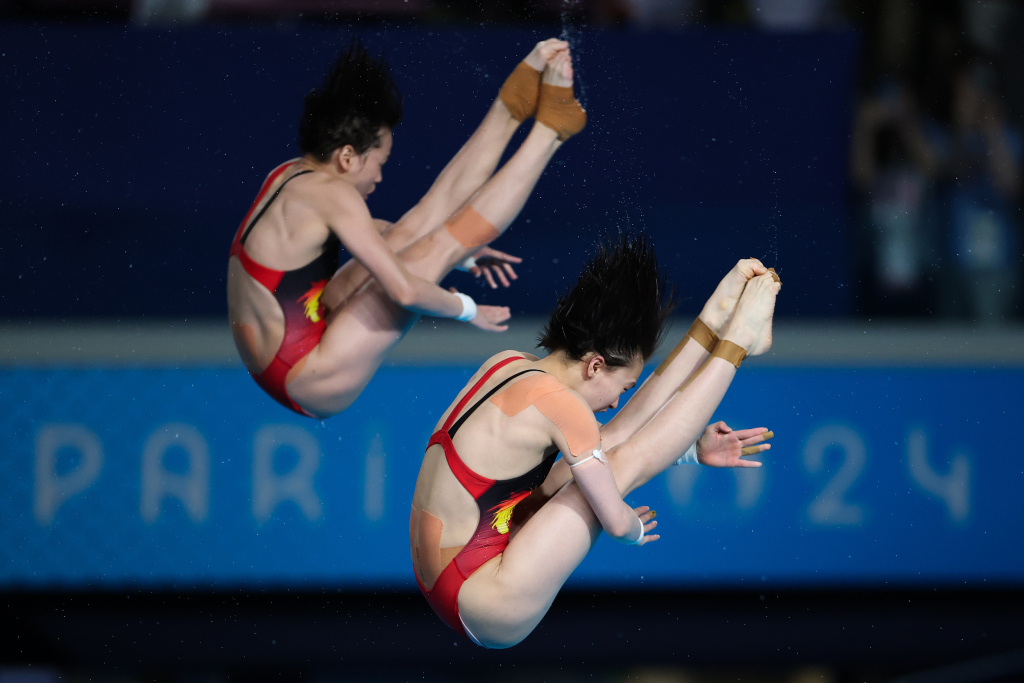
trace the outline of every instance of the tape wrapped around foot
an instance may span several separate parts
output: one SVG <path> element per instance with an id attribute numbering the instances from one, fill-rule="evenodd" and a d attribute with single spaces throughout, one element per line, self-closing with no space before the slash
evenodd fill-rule
<path id="1" fill-rule="evenodd" d="M 698 317 L 691 326 L 687 333 L 677 345 L 659 365 L 654 372 L 655 375 L 660 376 L 676 358 L 685 346 L 689 339 L 693 339 L 709 352 L 712 352 L 719 340 L 718 336 L 702 321 Z"/>
<path id="2" fill-rule="evenodd" d="M 514 119 L 521 122 L 535 115 L 537 111 L 541 73 L 530 66 L 525 61 L 519 63 L 500 89 L 498 96 Z"/>
<path id="3" fill-rule="evenodd" d="M 728 361 L 738 368 L 747 355 L 747 351 L 740 346 L 728 340 L 721 340 L 716 346 L 711 355 L 712 358 L 721 358 Z"/>
<path id="4" fill-rule="evenodd" d="M 719 337 L 698 317 L 691 326 L 687 333 L 688 337 L 692 338 L 710 353 L 711 353 L 719 342 Z"/>
<path id="5" fill-rule="evenodd" d="M 556 132 L 560 141 L 564 141 L 581 131 L 585 126 L 587 117 L 584 109 L 574 97 L 572 88 L 542 83 L 540 87 L 540 96 L 536 116 L 536 120 Z"/>

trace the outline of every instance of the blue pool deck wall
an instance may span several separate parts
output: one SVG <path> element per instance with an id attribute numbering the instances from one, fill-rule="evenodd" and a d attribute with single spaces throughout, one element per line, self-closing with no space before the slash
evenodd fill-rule
<path id="1" fill-rule="evenodd" d="M 536 321 L 524 321 L 504 338 L 449 324 L 420 323 L 349 411 L 321 422 L 292 415 L 264 395 L 233 356 L 229 333 L 220 323 L 104 326 L 7 325 L 0 374 L 0 471 L 5 472 L 0 507 L 0 587 L 34 589 L 116 587 L 187 588 L 264 586 L 366 589 L 415 586 L 409 567 L 407 525 L 412 492 L 424 445 L 439 415 L 488 353 L 508 347 L 531 350 Z M 1022 417 L 1024 361 L 1020 330 L 986 333 L 965 329 L 779 325 L 773 352 L 745 362 L 715 417 L 737 428 L 766 426 L 777 433 L 760 469 L 728 470 L 678 466 L 631 495 L 630 503 L 657 508 L 662 541 L 637 550 L 601 539 L 569 584 L 624 588 L 914 586 L 1019 586 L 1024 584 L 1024 538 L 1017 521 L 1024 516 L 1024 472 L 1012 436 Z"/>

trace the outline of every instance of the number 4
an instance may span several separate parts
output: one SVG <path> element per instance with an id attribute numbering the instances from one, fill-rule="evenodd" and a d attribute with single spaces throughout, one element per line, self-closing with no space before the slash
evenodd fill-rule
<path id="1" fill-rule="evenodd" d="M 923 429 L 917 428 L 911 431 L 907 440 L 907 451 L 909 472 L 912 480 L 925 491 L 939 497 L 946 505 L 950 516 L 954 521 L 963 522 L 969 514 L 970 464 L 968 457 L 962 453 L 957 453 L 950 464 L 948 473 L 944 476 L 935 471 L 928 462 L 926 437 Z"/>

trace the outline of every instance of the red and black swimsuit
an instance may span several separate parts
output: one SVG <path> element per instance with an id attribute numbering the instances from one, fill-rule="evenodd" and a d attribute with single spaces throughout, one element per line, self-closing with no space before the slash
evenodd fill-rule
<path id="1" fill-rule="evenodd" d="M 282 342 L 272 362 L 259 374 L 250 372 L 259 386 L 282 405 L 302 415 L 316 417 L 296 404 L 288 394 L 285 384 L 288 371 L 318 344 L 326 327 L 324 305 L 319 301 L 323 288 L 338 269 L 340 240 L 332 233 L 325 242 L 322 253 L 312 261 L 299 269 L 284 271 L 271 269 L 256 262 L 247 254 L 244 245 L 253 228 L 287 184 L 296 177 L 313 172 L 309 170 L 301 171 L 284 180 L 260 211 L 253 217 L 256 208 L 268 192 L 269 188 L 294 162 L 288 162 L 275 169 L 266 180 L 236 234 L 231 247 L 230 256 L 237 256 L 246 272 L 272 293 L 282 309 L 285 320 L 285 330 Z"/>
<path id="2" fill-rule="evenodd" d="M 507 480 L 495 480 L 483 477 L 469 469 L 457 453 L 452 440 L 455 434 L 465 421 L 478 407 L 512 380 L 526 373 L 540 370 L 531 368 L 512 375 L 498 384 L 460 416 L 461 412 L 472 398 L 497 370 L 514 361 L 525 360 L 520 355 L 502 360 L 491 367 L 453 409 L 440 430 L 433 434 L 428 445 L 440 444 L 443 448 L 448 465 L 458 481 L 475 499 L 478 507 L 480 520 L 476 530 L 469 541 L 442 571 L 431 589 L 427 590 L 416 572 L 417 582 L 428 602 L 441 619 L 457 632 L 466 634 L 458 609 L 458 595 L 463 583 L 483 564 L 504 551 L 510 541 L 507 522 L 515 505 L 526 497 L 545 480 L 559 452 L 554 452 L 525 474 Z"/>

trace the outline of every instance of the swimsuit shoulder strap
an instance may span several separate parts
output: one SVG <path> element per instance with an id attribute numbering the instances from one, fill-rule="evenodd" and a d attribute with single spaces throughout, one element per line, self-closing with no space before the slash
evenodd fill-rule
<path id="1" fill-rule="evenodd" d="M 544 372 L 536 368 L 528 368 L 512 375 L 500 382 L 475 403 L 475 404 L 459 417 L 457 421 L 447 430 L 450 437 L 453 438 L 455 434 L 469 416 L 483 403 L 512 380 L 527 373 L 534 372 Z"/>
<path id="2" fill-rule="evenodd" d="M 310 168 L 296 173 L 285 180 L 281 184 L 256 215 L 249 223 L 238 241 L 243 244 L 253 228 L 288 183 L 297 177 L 303 175 L 313 172 Z"/>
<path id="3" fill-rule="evenodd" d="M 496 363 L 484 373 L 481 377 L 467 393 L 462 397 L 443 424 L 439 431 L 448 431 L 459 417 L 461 412 L 472 398 L 493 375 L 498 370 L 512 362 L 519 360 L 525 360 L 524 356 L 512 356 Z"/>

